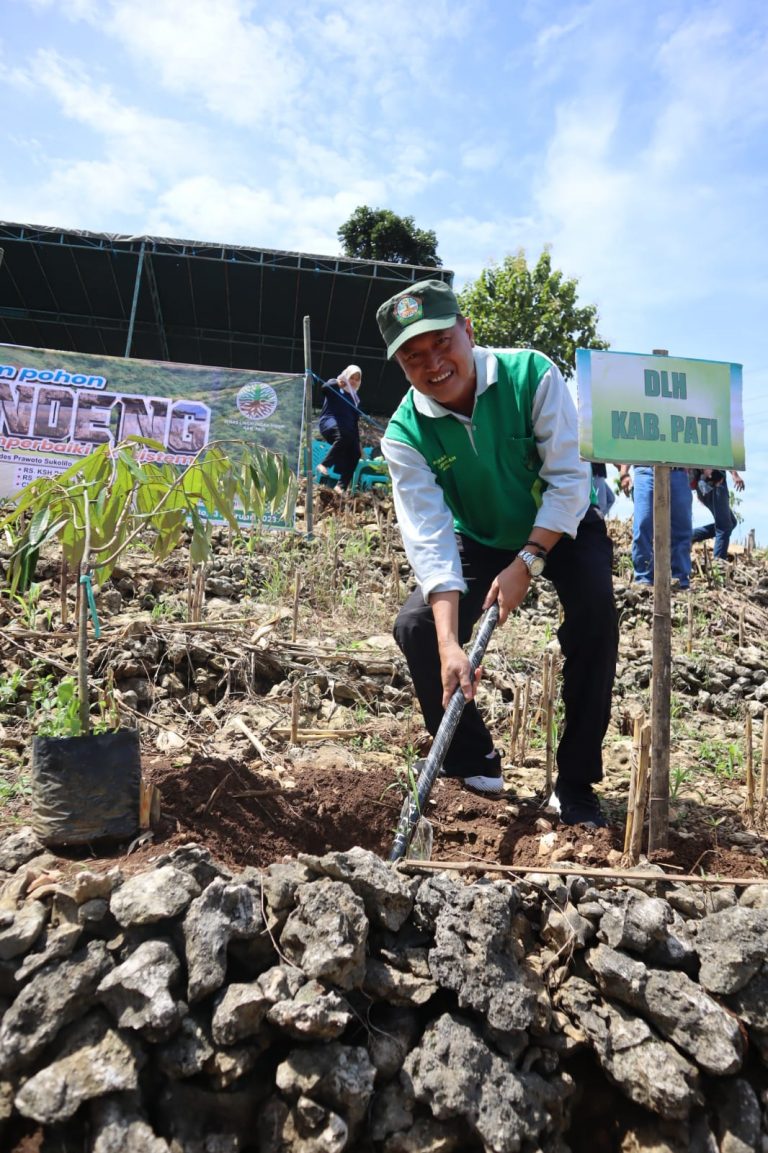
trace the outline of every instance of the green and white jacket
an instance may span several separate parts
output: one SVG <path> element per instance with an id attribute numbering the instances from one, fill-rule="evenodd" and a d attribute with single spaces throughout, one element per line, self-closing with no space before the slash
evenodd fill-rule
<path id="1" fill-rule="evenodd" d="M 574 536 L 591 500 L 591 467 L 579 457 L 576 407 L 560 372 L 546 356 L 533 350 L 473 349 L 478 384 L 471 418 L 451 412 L 429 397 L 410 389 L 390 420 L 381 446 L 392 476 L 396 512 L 407 555 L 426 601 L 433 591 L 466 590 L 455 537 L 457 531 L 493 548 L 516 551 L 527 541 L 534 526 Z"/>

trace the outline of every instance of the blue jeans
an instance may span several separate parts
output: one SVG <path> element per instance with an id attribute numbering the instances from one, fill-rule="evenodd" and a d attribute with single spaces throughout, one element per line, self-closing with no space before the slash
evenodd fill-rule
<path id="1" fill-rule="evenodd" d="M 726 481 L 713 486 L 702 478 L 699 482 L 697 491 L 699 499 L 713 515 L 714 521 L 705 526 L 694 529 L 692 538 L 695 543 L 714 538 L 715 542 L 713 551 L 716 558 L 727 560 L 730 537 L 738 522 L 730 506 L 728 487 Z"/>
<path id="2" fill-rule="evenodd" d="M 671 577 L 683 588 L 689 587 L 691 564 L 692 516 L 692 497 L 686 469 L 674 468 L 670 472 L 670 496 L 671 530 L 670 543 Z M 654 468 L 642 466 L 634 468 L 634 524 L 632 552 L 635 579 L 638 583 L 652 584 L 654 577 L 653 548 L 653 504 Z"/>

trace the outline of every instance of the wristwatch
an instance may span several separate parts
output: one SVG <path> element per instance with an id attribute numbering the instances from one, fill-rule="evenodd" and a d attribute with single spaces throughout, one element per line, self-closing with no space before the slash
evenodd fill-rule
<path id="1" fill-rule="evenodd" d="M 545 567 L 546 562 L 545 558 L 530 551 L 523 549 L 516 555 L 523 561 L 527 568 L 531 577 L 537 577 L 541 575 Z"/>

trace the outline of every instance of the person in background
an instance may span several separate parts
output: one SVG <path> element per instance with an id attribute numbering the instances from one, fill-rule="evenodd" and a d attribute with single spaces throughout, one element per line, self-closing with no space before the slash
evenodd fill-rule
<path id="1" fill-rule="evenodd" d="M 603 519 L 591 502 L 590 468 L 579 456 L 576 408 L 561 374 L 551 359 L 532 349 L 494 350 L 475 346 L 470 319 L 462 317 L 456 297 L 447 283 L 428 279 L 408 287 L 381 304 L 376 316 L 389 358 L 396 358 L 411 386 L 388 425 L 381 445 L 392 477 L 395 508 L 404 546 L 418 585 L 401 608 L 393 633 L 406 658 L 427 728 L 434 737 L 457 685 L 467 701 L 444 761 L 444 775 L 460 779 L 468 790 L 492 796 L 503 792 L 501 757 L 474 700 L 477 682 L 464 649 L 480 613 L 498 602 L 500 625 L 520 605 L 538 578 L 550 580 L 565 611 L 558 635 L 563 655 L 564 731 L 557 750 L 558 775 L 551 803 L 565 824 L 607 825 L 592 785 L 602 780 L 602 742 L 609 722 L 618 643 L 618 625 L 612 585 L 612 545 Z"/>
<path id="2" fill-rule="evenodd" d="M 608 514 L 616 499 L 615 495 L 607 480 L 607 469 L 605 463 L 593 462 L 591 466 L 592 478 L 592 483 L 597 495 L 597 506 L 603 517 L 607 518 Z"/>
<path id="3" fill-rule="evenodd" d="M 715 519 L 707 525 L 693 529 L 692 539 L 695 543 L 714 538 L 713 554 L 716 559 L 727 560 L 731 534 L 737 525 L 738 521 L 731 507 L 726 472 L 721 470 L 707 468 L 690 470 L 691 488 L 696 491 L 699 501 L 707 507 Z M 745 482 L 737 470 L 731 470 L 732 481 L 737 491 L 742 492 L 745 487 Z"/>
<path id="4" fill-rule="evenodd" d="M 634 480 L 630 472 L 630 465 L 620 464 L 619 469 L 621 490 L 627 495 L 634 490 L 634 520 L 632 554 L 635 582 L 644 586 L 652 586 L 654 581 L 653 535 L 654 468 L 649 466 L 634 466 Z M 670 560 L 672 587 L 680 590 L 689 589 L 691 566 L 692 514 L 692 499 L 687 470 L 676 466 L 670 470 Z"/>
<path id="5" fill-rule="evenodd" d="M 327 477 L 331 468 L 339 475 L 339 481 L 335 488 L 336 493 L 343 494 L 348 490 L 361 456 L 361 448 L 359 430 L 358 392 L 361 382 L 361 369 L 356 365 L 349 365 L 337 377 L 331 379 L 322 385 L 323 404 L 319 420 L 319 430 L 324 439 L 331 446 L 322 463 L 317 466 L 319 474 Z"/>

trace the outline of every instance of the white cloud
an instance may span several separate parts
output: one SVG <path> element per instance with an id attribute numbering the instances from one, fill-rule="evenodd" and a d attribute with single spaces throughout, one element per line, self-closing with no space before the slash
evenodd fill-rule
<path id="1" fill-rule="evenodd" d="M 339 222 L 347 218 L 358 204 L 364 202 L 364 188 L 340 191 L 333 194 L 319 195 L 294 187 L 270 189 L 223 181 L 211 176 L 180 180 L 160 194 L 150 214 L 148 227 L 152 233 L 276 248 L 284 248 L 329 255 L 339 254 L 340 246 L 336 233 Z"/>
<path id="2" fill-rule="evenodd" d="M 271 15 L 262 25 L 248 19 L 254 5 L 239 0 L 121 0 L 112 5 L 106 31 L 120 41 L 143 67 L 151 70 L 152 81 L 178 94 L 193 96 L 223 119 L 235 124 L 252 125 L 280 121 L 300 90 L 305 65 L 295 50 L 293 32 L 286 22 Z"/>
<path id="3" fill-rule="evenodd" d="M 584 6 L 577 9 L 573 16 L 565 22 L 559 22 L 545 25 L 538 33 L 535 39 L 535 47 L 538 53 L 544 51 L 549 52 L 553 49 L 558 50 L 558 42 L 567 37 L 585 23 L 590 11 L 589 6 Z"/>
<path id="4" fill-rule="evenodd" d="M 455 274 L 455 286 L 460 289 L 469 280 L 475 280 L 483 268 L 493 263 L 501 263 L 506 255 L 515 253 L 521 248 L 526 248 L 528 256 L 536 258 L 546 242 L 544 237 L 537 238 L 536 222 L 529 217 L 500 217 L 483 219 L 466 215 L 455 217 L 441 217 L 435 225 L 440 244 L 437 250 Z"/>
<path id="5" fill-rule="evenodd" d="M 464 149 L 461 155 L 461 163 L 463 168 L 472 171 L 485 172 L 494 168 L 498 162 L 499 151 L 497 146 L 490 144 L 471 146 Z"/>

